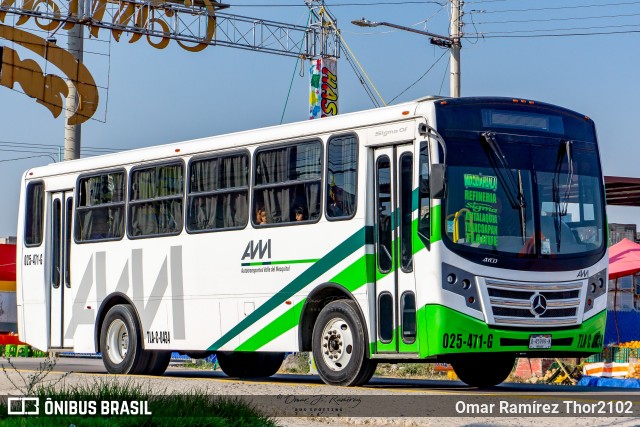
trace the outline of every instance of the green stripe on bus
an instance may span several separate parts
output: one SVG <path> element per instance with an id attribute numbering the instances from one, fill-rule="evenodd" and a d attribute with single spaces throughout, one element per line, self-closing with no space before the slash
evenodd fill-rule
<path id="1" fill-rule="evenodd" d="M 329 281 L 345 287 L 348 291 L 352 293 L 368 283 L 373 283 L 380 280 L 386 276 L 393 273 L 394 269 L 386 273 L 380 273 L 377 268 L 376 263 L 376 256 L 373 254 L 366 254 L 347 267 Z M 235 349 L 235 351 L 255 351 L 287 332 L 292 328 L 298 325 L 302 308 L 306 298 L 271 322 Z M 419 239 L 415 239 L 421 243 L 414 246 L 414 254 L 425 248 Z M 414 227 L 417 227 L 418 220 L 414 220 Z"/>
<path id="2" fill-rule="evenodd" d="M 304 299 L 270 323 L 234 350 L 237 351 L 243 351 L 247 352 L 251 351 L 255 351 L 287 332 L 298 325 L 300 319 L 300 315 L 306 299 L 305 297 Z"/>
<path id="3" fill-rule="evenodd" d="M 256 351 L 273 340 L 299 325 L 300 318 L 304 304 L 308 300 L 304 297 L 300 302 L 271 322 L 235 349 L 235 351 Z M 369 272 L 366 268 L 366 263 L 369 262 L 368 257 L 373 258 L 373 255 L 367 254 L 360 258 L 330 280 L 330 282 L 344 285 L 346 289 L 352 292 L 373 281 L 373 277 L 362 274 L 362 272 Z"/>
<path id="4" fill-rule="evenodd" d="M 272 297 L 232 328 L 208 348 L 209 351 L 215 351 L 227 343 L 277 307 L 337 264 L 351 254 L 363 246 L 368 239 L 367 225 L 353 234 L 317 262 L 311 266 L 287 285 L 279 292 Z"/>
<path id="5" fill-rule="evenodd" d="M 431 208 L 431 230 L 430 243 L 433 244 L 441 240 L 442 240 L 441 215 L 441 205 L 436 205 Z"/>
<path id="6" fill-rule="evenodd" d="M 285 288 L 248 316 L 208 348 L 209 351 L 215 351 L 245 330 L 254 322 L 266 315 L 285 300 L 299 291 L 342 260 L 365 244 L 374 244 L 373 227 L 365 226 L 321 259 L 291 282 Z M 394 271 L 383 274 L 378 272 L 375 255 L 368 254 L 355 261 L 330 281 L 345 286 L 351 293 L 368 283 L 373 283 Z M 296 317 L 293 310 L 302 309 L 305 299 L 267 325 L 257 333 L 239 346 L 235 351 L 255 351 L 299 324 L 300 311 Z M 432 208 L 431 222 L 433 230 L 438 230 L 437 236 L 432 234 L 431 243 L 441 240 L 439 223 L 440 215 L 440 204 Z M 425 248 L 421 243 L 414 246 L 413 253 L 416 253 Z M 353 279 L 363 277 L 359 272 L 364 271 L 367 277 L 364 281 Z M 354 247 L 356 241 L 360 241 L 360 246 Z M 307 275 L 312 277 L 304 281 Z M 414 238 L 414 243 L 421 240 Z M 261 262 L 254 265 L 263 265 Z"/>

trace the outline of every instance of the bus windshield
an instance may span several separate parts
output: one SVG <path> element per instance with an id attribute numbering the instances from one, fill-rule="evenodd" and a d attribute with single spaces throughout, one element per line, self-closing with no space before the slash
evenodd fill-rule
<path id="1" fill-rule="evenodd" d="M 533 254 L 547 255 L 580 253 L 600 249 L 604 240 L 600 180 L 598 171 L 596 151 L 573 148 L 571 156 L 558 156 L 558 151 L 564 151 L 562 143 L 547 146 L 511 144 L 503 144 L 502 152 L 507 160 L 507 169 L 491 159 L 495 155 L 480 144 L 470 144 L 463 141 L 447 141 L 448 148 L 457 155 L 449 159 L 447 171 L 448 188 L 445 219 L 446 235 L 457 245 L 522 255 Z"/>
<path id="2" fill-rule="evenodd" d="M 509 120 L 510 127 L 465 131 L 458 130 L 445 132 L 448 156 L 447 161 L 447 193 L 444 200 L 443 221 L 445 244 L 460 253 L 507 255 L 525 258 L 546 258 L 596 253 L 603 250 L 605 237 L 601 174 L 595 142 L 575 140 L 539 132 L 530 132 L 523 127 L 513 129 L 525 121 Z M 563 132 L 562 122 L 556 122 L 551 128 L 553 134 Z M 535 120 L 526 124 L 543 126 L 544 118 L 533 116 Z"/>

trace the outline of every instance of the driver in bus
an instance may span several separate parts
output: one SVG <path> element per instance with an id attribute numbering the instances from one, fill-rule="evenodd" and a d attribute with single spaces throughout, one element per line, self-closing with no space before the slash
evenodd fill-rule
<path id="1" fill-rule="evenodd" d="M 342 194 L 343 190 L 332 182 L 329 193 L 330 199 L 330 203 L 328 207 L 328 211 L 331 217 L 338 217 L 343 216 L 343 204 L 342 200 L 344 195 Z"/>

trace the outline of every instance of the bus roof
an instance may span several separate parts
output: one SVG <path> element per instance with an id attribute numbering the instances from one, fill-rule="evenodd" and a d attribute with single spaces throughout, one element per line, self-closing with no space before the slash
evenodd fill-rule
<path id="1" fill-rule="evenodd" d="M 254 144 L 281 140 L 298 139 L 324 133 L 335 133 L 361 127 L 409 119 L 415 116 L 419 104 L 441 98 L 435 97 L 426 97 L 417 100 L 391 106 L 338 115 L 315 120 L 304 121 L 219 135 L 192 140 L 128 150 L 121 152 L 89 157 L 75 160 L 56 163 L 30 169 L 25 172 L 25 179 L 36 179 L 41 177 L 101 169 L 113 168 L 128 164 L 133 164 L 145 161 L 160 160 L 175 156 L 178 152 L 182 155 L 195 155 L 206 151 L 239 148 Z"/>

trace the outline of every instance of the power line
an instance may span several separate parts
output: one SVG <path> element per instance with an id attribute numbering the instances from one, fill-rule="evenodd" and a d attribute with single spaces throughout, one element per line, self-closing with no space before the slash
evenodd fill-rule
<path id="1" fill-rule="evenodd" d="M 492 21 L 476 22 L 477 25 L 494 24 L 524 23 L 535 22 L 565 21 L 585 20 L 594 19 L 614 18 L 629 17 L 640 16 L 640 13 L 634 13 L 632 14 L 604 15 L 597 16 L 579 17 L 556 18 L 536 19 L 515 20 L 497 21 Z"/>
<path id="2" fill-rule="evenodd" d="M 20 147 L 41 148 L 59 148 L 59 145 L 51 144 L 29 143 L 10 141 L 0 141 L 0 146 L 16 146 Z M 88 146 L 82 148 L 84 149 L 96 151 L 115 152 L 119 151 L 112 148 L 100 147 L 94 147 Z"/>
<path id="3" fill-rule="evenodd" d="M 519 30 L 500 32 L 489 32 L 485 33 L 479 32 L 478 35 L 486 37 L 487 35 L 504 34 L 527 33 L 534 33 L 550 31 L 564 31 L 587 30 L 593 29 L 614 28 L 621 28 L 630 27 L 635 28 L 640 27 L 640 24 L 628 24 L 624 25 L 612 25 L 602 26 L 580 27 L 566 28 L 544 29 L 523 30 Z"/>
<path id="4" fill-rule="evenodd" d="M 449 54 L 448 50 L 445 50 L 441 56 L 429 67 L 425 73 L 420 76 L 417 80 L 405 89 L 399 94 L 388 102 L 390 104 L 398 98 L 423 79 L 438 63 L 448 52 Z"/>
<path id="5" fill-rule="evenodd" d="M 517 9 L 513 9 L 488 11 L 482 11 L 482 13 L 490 14 L 491 13 L 523 12 L 539 11 L 550 10 L 562 10 L 571 9 L 592 8 L 605 7 L 620 6 L 633 5 L 640 4 L 640 1 L 634 1 L 630 2 L 624 2 L 608 4 L 590 4 L 586 5 L 566 6 L 551 7 L 537 8 Z"/>
<path id="6" fill-rule="evenodd" d="M 51 156 L 53 155 L 42 154 L 42 155 L 31 156 L 18 158 L 0 160 L 0 162 L 6 162 L 22 160 L 35 158 L 42 157 L 48 157 L 52 159 L 55 163 L 55 159 Z"/>
<path id="7" fill-rule="evenodd" d="M 489 3 L 498 2 L 511 1 L 513 0 L 481 0 L 477 1 L 465 1 L 465 4 L 474 4 Z"/>
<path id="8" fill-rule="evenodd" d="M 369 6 L 390 6 L 403 5 L 418 4 L 422 5 L 427 4 L 435 4 L 441 6 L 448 4 L 445 2 L 440 2 L 432 0 L 425 0 L 423 1 L 411 1 L 389 2 L 376 2 L 354 3 L 345 3 L 327 4 L 325 5 L 332 8 L 337 7 L 351 7 L 356 6 L 360 7 Z M 308 7 L 303 4 L 267 4 L 261 3 L 259 4 L 233 4 L 231 8 L 240 7 Z"/>
<path id="9" fill-rule="evenodd" d="M 640 30 L 630 30 L 628 31 L 621 31 L 601 32 L 579 33 L 555 34 L 547 34 L 525 35 L 514 35 L 510 34 L 502 35 L 484 35 L 480 32 L 479 36 L 485 38 L 530 38 L 553 37 L 562 37 L 585 36 L 610 35 L 615 34 L 631 34 L 640 33 Z"/>

